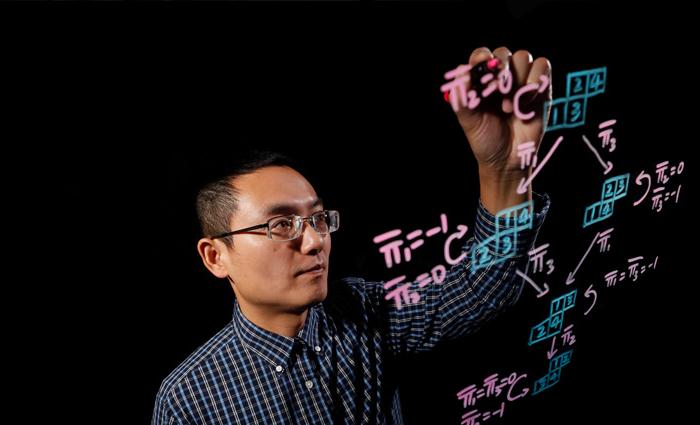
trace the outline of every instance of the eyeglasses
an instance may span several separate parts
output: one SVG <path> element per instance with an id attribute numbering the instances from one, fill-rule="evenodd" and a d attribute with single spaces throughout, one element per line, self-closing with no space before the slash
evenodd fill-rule
<path id="1" fill-rule="evenodd" d="M 339 228 L 339 215 L 338 211 L 332 210 L 324 210 L 315 213 L 307 217 L 302 217 L 294 214 L 272 218 L 265 223 L 242 229 L 221 234 L 211 237 L 211 239 L 216 239 L 247 232 L 262 228 L 266 228 L 268 238 L 276 241 L 286 241 L 294 239 L 300 236 L 302 232 L 304 222 L 308 221 L 314 230 L 318 233 L 322 235 L 334 232 Z"/>

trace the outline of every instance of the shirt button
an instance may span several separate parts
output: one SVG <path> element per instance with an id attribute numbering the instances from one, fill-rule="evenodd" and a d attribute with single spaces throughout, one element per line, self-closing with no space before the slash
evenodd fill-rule
<path id="1" fill-rule="evenodd" d="M 282 372 L 283 369 L 282 366 L 278 366 L 280 365 L 276 366 L 275 370 L 278 372 Z"/>
<path id="2" fill-rule="evenodd" d="M 316 352 L 320 352 L 321 351 L 321 347 L 319 346 L 315 346 L 314 349 Z"/>
<path id="3" fill-rule="evenodd" d="M 306 383 L 305 384 L 308 389 L 311 389 L 313 386 L 313 382 L 311 381 L 306 381 Z"/>

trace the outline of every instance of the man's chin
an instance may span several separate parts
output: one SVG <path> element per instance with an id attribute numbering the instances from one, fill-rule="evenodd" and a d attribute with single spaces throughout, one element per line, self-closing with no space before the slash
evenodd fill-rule
<path id="1" fill-rule="evenodd" d="M 304 289 L 308 290 L 308 305 L 315 305 L 325 300 L 328 292 L 327 283 L 325 278 L 309 287 Z"/>
<path id="2" fill-rule="evenodd" d="M 294 304 L 298 306 L 293 308 L 294 311 L 300 313 L 310 308 L 320 304 L 325 300 L 327 295 L 327 291 L 322 291 L 324 292 L 319 292 L 307 297 L 299 302 Z"/>
<path id="3" fill-rule="evenodd" d="M 301 275 L 297 276 L 295 281 L 289 289 L 294 293 L 290 293 L 290 295 L 294 300 L 298 301 L 297 305 L 309 306 L 318 304 L 326 299 L 328 291 L 328 283 L 327 276 L 325 274 L 317 276 L 307 276 Z"/>

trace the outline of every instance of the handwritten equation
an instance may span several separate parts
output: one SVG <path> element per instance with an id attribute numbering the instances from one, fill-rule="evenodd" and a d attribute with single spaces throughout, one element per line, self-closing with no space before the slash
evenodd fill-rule
<path id="1" fill-rule="evenodd" d="M 514 372 L 509 375 L 499 379 L 499 373 L 493 374 L 485 378 L 482 385 L 473 384 L 466 387 L 457 393 L 457 399 L 463 402 L 463 408 L 474 407 L 477 401 L 483 398 L 490 398 L 498 400 L 505 398 L 495 411 L 489 410 L 481 411 L 473 409 L 463 414 L 461 422 L 462 425 L 478 425 L 476 421 L 480 419 L 484 421 L 496 416 L 502 417 L 504 412 L 506 403 L 514 401 L 526 396 L 530 391 L 528 383 L 526 382 L 527 374 L 519 374 Z"/>
<path id="2" fill-rule="evenodd" d="M 644 193 L 641 197 L 633 203 L 633 206 L 637 206 L 644 202 L 651 190 L 652 195 L 651 200 L 651 209 L 657 212 L 662 211 L 664 203 L 671 201 L 677 204 L 679 200 L 682 185 L 678 184 L 675 188 L 666 189 L 666 185 L 669 183 L 683 172 L 685 165 L 683 161 L 673 165 L 668 161 L 664 161 L 656 164 L 656 179 L 652 184 L 652 178 L 650 174 L 643 170 L 638 174 L 635 180 L 636 185 L 641 186 L 646 186 Z M 652 189 L 655 184 L 657 186 Z"/>
<path id="3" fill-rule="evenodd" d="M 627 267 L 623 270 L 613 270 L 605 274 L 606 287 L 614 286 L 619 282 L 621 282 L 628 278 L 635 282 L 636 282 L 639 276 L 647 271 L 656 269 L 658 259 L 658 255 L 652 260 L 645 261 L 643 255 L 627 259 Z"/>
<path id="4" fill-rule="evenodd" d="M 414 251 L 425 245 L 426 239 L 448 234 L 448 224 L 447 215 L 443 213 L 440 217 L 440 224 L 425 230 L 417 229 L 409 232 L 402 239 L 403 229 L 395 229 L 379 234 L 373 238 L 374 244 L 379 245 L 378 251 L 383 255 L 386 268 L 391 269 L 397 264 L 411 262 L 414 257 Z M 411 288 L 413 282 L 404 282 L 407 276 L 406 274 L 387 280 L 384 285 L 385 289 L 390 290 L 385 294 L 385 299 L 394 301 L 397 309 L 401 309 L 405 305 L 420 302 L 420 294 Z M 452 244 L 456 241 L 461 241 L 467 234 L 468 226 L 463 224 L 457 224 L 457 230 L 447 236 L 443 245 L 443 253 L 445 261 L 448 265 L 455 265 L 466 257 L 467 253 L 463 252 L 457 257 L 452 256 Z M 432 283 L 439 284 L 443 282 L 447 274 L 447 267 L 442 264 L 434 265 L 428 272 L 420 273 L 416 278 L 418 289 Z"/>

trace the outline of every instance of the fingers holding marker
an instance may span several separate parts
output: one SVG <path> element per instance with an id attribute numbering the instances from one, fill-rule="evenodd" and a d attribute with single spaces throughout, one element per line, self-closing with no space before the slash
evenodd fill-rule
<path id="1" fill-rule="evenodd" d="M 473 69 L 475 64 L 493 59 L 493 55 L 488 48 L 483 47 L 474 50 L 470 56 L 468 64 L 464 65 L 460 65 L 454 69 L 445 73 L 445 80 L 452 80 L 440 87 L 444 94 L 445 100 L 451 103 L 454 111 L 459 112 L 463 114 L 475 110 L 481 101 L 475 89 L 475 85 Z"/>
<path id="2" fill-rule="evenodd" d="M 451 103 L 452 107 L 455 112 L 461 111 L 463 114 L 465 110 L 473 110 L 478 106 L 479 100 L 473 87 L 473 83 L 471 70 L 476 63 L 492 58 L 492 54 L 488 48 L 483 47 L 474 50 L 471 55 L 466 65 L 460 65 L 456 68 L 445 73 L 445 79 L 449 81 L 442 85 L 440 90 L 444 92 L 444 99 Z"/>
<path id="3" fill-rule="evenodd" d="M 510 60 L 512 56 L 512 54 L 509 49 L 503 46 L 498 48 L 493 51 L 493 56 L 501 61 L 501 63 L 506 64 L 504 65 L 509 66 Z"/>
<path id="4" fill-rule="evenodd" d="M 500 60 L 500 70 L 497 77 L 498 87 L 500 91 L 504 96 L 501 100 L 501 110 L 505 113 L 513 113 L 512 93 L 513 85 L 513 80 L 511 68 L 512 54 L 508 48 L 504 47 L 500 47 L 494 50 L 494 56 Z"/>
<path id="5" fill-rule="evenodd" d="M 498 74 L 508 63 L 507 60 L 511 53 L 504 47 L 500 47 L 492 52 L 487 47 L 483 47 L 474 50 L 471 55 L 469 60 L 470 72 L 470 88 L 473 90 L 469 92 L 470 103 L 478 105 L 482 101 L 492 95 L 495 91 L 499 89 Z"/>
<path id="6" fill-rule="evenodd" d="M 469 64 L 473 67 L 482 62 L 484 62 L 494 58 L 493 53 L 486 47 L 481 47 L 474 50 L 470 56 L 469 60 Z"/>
<path id="7" fill-rule="evenodd" d="M 514 111 L 517 117 L 522 120 L 527 120 L 541 116 L 544 112 L 543 102 L 551 100 L 551 64 L 545 57 L 536 59 L 529 67 L 528 73 L 522 86 L 518 90 L 514 98 Z"/>
<path id="8" fill-rule="evenodd" d="M 531 119 L 535 114 L 525 108 L 534 101 L 551 99 L 551 65 L 546 58 L 539 58 L 535 61 L 528 51 L 520 50 L 512 54 L 507 47 L 500 47 L 492 51 L 484 46 L 474 50 L 471 54 L 467 65 L 461 65 L 445 74 L 445 78 L 450 81 L 440 87 L 445 94 L 445 100 L 450 102 L 456 113 L 461 110 L 462 114 L 473 111 L 485 100 L 490 97 L 500 103 L 500 109 L 506 113 L 515 113 L 520 119 Z M 482 107 L 491 108 L 498 104 L 488 100 Z M 544 111 L 540 107 L 539 114 Z"/>
<path id="9" fill-rule="evenodd" d="M 467 98 L 465 103 L 469 110 L 475 110 L 477 106 L 481 103 L 482 98 L 481 91 L 483 87 L 480 80 L 484 71 L 485 73 L 484 67 L 489 66 L 494 66 L 494 54 L 486 47 L 482 47 L 474 50 L 470 56 L 468 64 L 469 68 L 469 81 L 466 93 Z"/>
<path id="10" fill-rule="evenodd" d="M 543 102 L 550 102 L 552 99 L 552 86 L 551 81 L 552 69 L 551 64 L 548 59 L 544 57 L 540 57 L 535 60 L 528 77 L 528 84 L 533 83 L 539 83 L 538 91 L 534 93 L 534 97 L 531 101 L 536 112 L 536 116 L 539 116 L 543 114 L 547 117 L 549 116 L 549 103 L 547 106 L 547 112 L 543 106 Z"/>
<path id="11" fill-rule="evenodd" d="M 511 60 L 511 69 L 513 76 L 515 86 L 519 88 L 525 85 L 528 77 L 533 60 L 532 56 L 527 50 L 519 50 L 513 54 Z"/>
<path id="12" fill-rule="evenodd" d="M 488 106 L 499 108 L 506 113 L 513 113 L 513 104 L 512 100 L 513 92 L 517 87 L 515 76 L 513 74 L 513 55 L 507 47 L 501 46 L 491 52 L 486 48 L 480 48 L 475 50 L 470 57 L 470 65 L 473 66 L 471 73 L 471 78 L 473 86 L 478 89 L 478 93 L 483 100 L 491 96 L 497 101 L 490 101 Z M 528 52 L 523 57 L 523 51 L 519 51 L 517 60 L 519 65 L 521 65 L 522 59 L 528 57 Z M 526 71 L 520 66 L 520 72 Z M 498 90 L 499 94 L 493 94 Z"/>
<path id="13" fill-rule="evenodd" d="M 531 68 L 527 79 L 527 83 L 538 83 L 539 85 L 537 92 L 535 96 L 535 100 L 541 100 L 546 101 L 552 99 L 552 88 L 551 81 L 552 69 L 550 61 L 544 57 L 540 57 L 535 60 Z"/>

